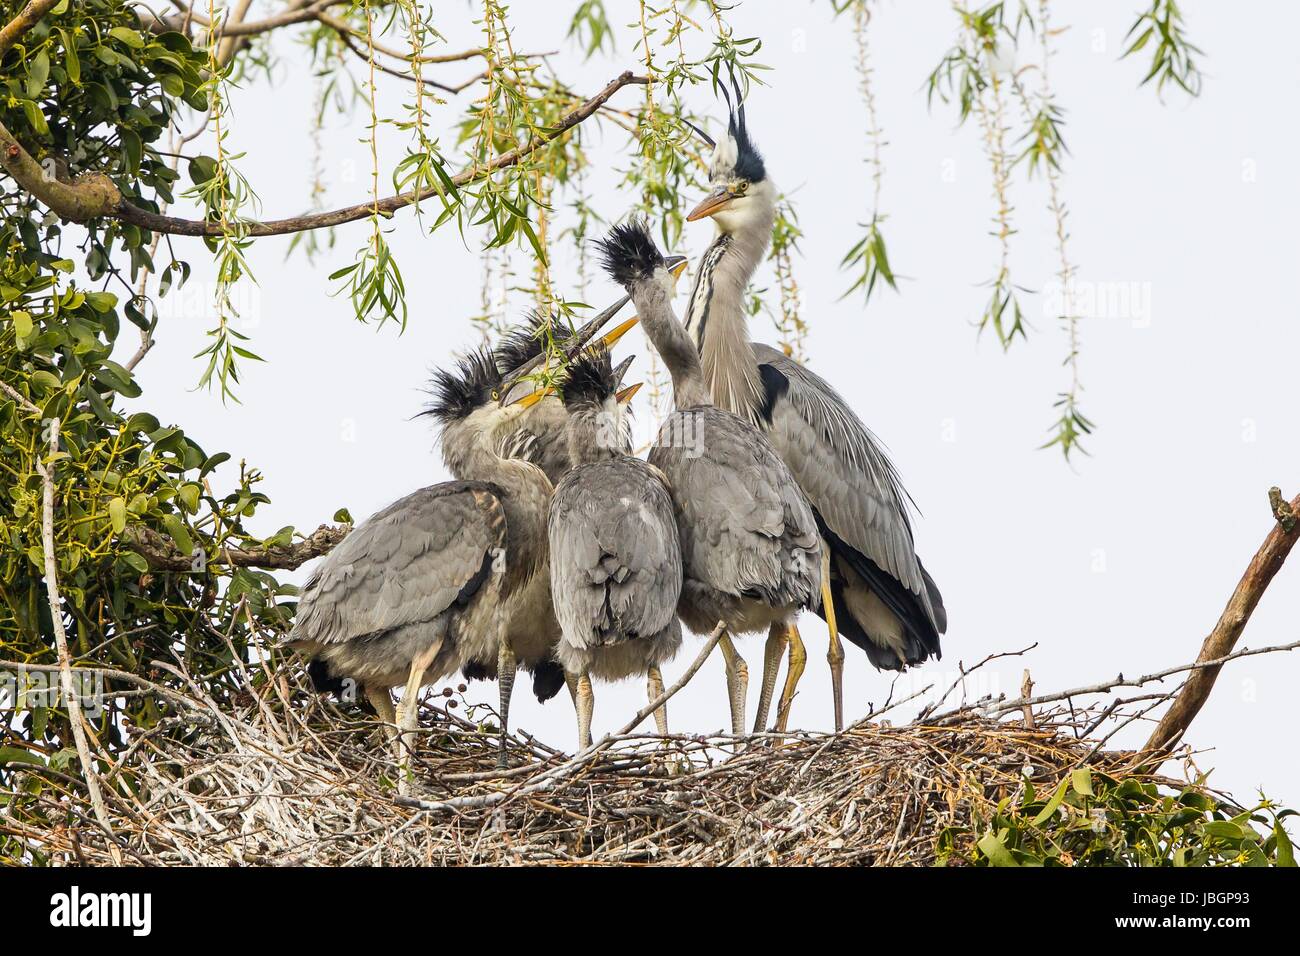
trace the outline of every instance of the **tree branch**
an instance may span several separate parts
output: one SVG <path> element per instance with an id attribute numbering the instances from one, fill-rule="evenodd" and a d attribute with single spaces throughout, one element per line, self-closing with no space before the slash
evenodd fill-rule
<path id="1" fill-rule="evenodd" d="M 287 546 L 252 548 L 223 548 L 214 556 L 207 559 L 209 563 L 217 563 L 237 567 L 254 567 L 272 570 L 293 570 L 310 560 L 328 553 L 343 540 L 351 530 L 351 525 L 332 526 L 320 525 L 317 530 L 300 541 Z M 123 533 L 122 541 L 145 559 L 153 571 L 189 572 L 194 570 L 193 556 L 182 552 L 166 537 L 152 529 L 141 526 L 134 526 Z"/>
<path id="2" fill-rule="evenodd" d="M 7 53 L 17 40 L 26 33 L 48 12 L 58 4 L 61 0 L 31 0 L 18 14 L 14 19 L 0 29 L 0 57 Z"/>
<path id="3" fill-rule="evenodd" d="M 189 220 L 157 214 L 128 203 L 108 178 L 98 173 L 88 174 L 69 184 L 46 176 L 43 170 L 1 123 L 0 128 L 0 165 L 23 187 L 63 219 L 80 222 L 95 218 L 114 218 L 152 231 L 199 237 L 223 235 L 223 225 L 217 222 Z M 556 125 L 533 137 L 525 144 L 503 153 L 485 165 L 473 164 L 451 178 L 458 188 L 496 171 L 514 165 L 586 120 L 625 85 L 644 85 L 648 79 L 626 70 L 594 96 L 563 116 Z M 339 209 L 280 220 L 246 223 L 244 234 L 250 237 L 281 235 L 336 226 L 378 214 L 390 216 L 399 209 L 438 196 L 438 190 L 430 187 Z"/>
<path id="4" fill-rule="evenodd" d="M 90 751 L 82 714 L 80 697 L 81 689 L 74 685 L 67 636 L 63 621 L 63 610 L 57 575 L 58 568 L 54 545 L 53 505 L 54 501 L 53 462 L 42 461 L 38 455 L 36 459 L 36 469 L 42 480 L 42 504 L 41 527 L 46 589 L 57 653 L 62 692 L 75 746 L 95 816 L 111 839 L 114 833 L 100 787 L 98 774 Z M 47 423 L 49 452 L 52 457 L 59 449 L 60 419 L 54 418 Z M 110 849 L 116 863 L 120 866 L 121 860 L 116 846 L 111 844 Z"/>
<path id="5" fill-rule="evenodd" d="M 1281 498 L 1280 489 L 1272 488 L 1269 494 L 1276 523 L 1251 561 L 1214 628 L 1204 641 L 1197 662 L 1217 661 L 1230 655 L 1258 602 L 1300 537 L 1300 522 L 1295 522 L 1295 515 L 1300 509 L 1300 494 L 1288 504 Z M 1190 675 L 1182 691 L 1162 718 L 1146 744 L 1146 749 L 1157 754 L 1166 753 L 1180 738 L 1206 701 L 1221 669 L 1221 664 L 1199 668 Z"/>

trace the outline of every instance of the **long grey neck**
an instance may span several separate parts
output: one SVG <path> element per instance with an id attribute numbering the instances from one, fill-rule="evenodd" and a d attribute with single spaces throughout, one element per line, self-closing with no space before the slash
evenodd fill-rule
<path id="1" fill-rule="evenodd" d="M 703 377 L 715 404 L 743 417 L 755 419 L 762 400 L 762 384 L 757 363 L 750 348 L 744 299 L 746 288 L 762 260 L 770 240 L 772 220 L 764 220 L 736 233 L 720 233 L 702 257 L 687 313 L 686 328 L 700 356 Z"/>
<path id="2" fill-rule="evenodd" d="M 675 406 L 680 409 L 703 406 L 713 404 L 702 370 L 699 354 L 692 340 L 674 314 L 668 292 L 671 282 L 666 270 L 660 270 L 652 279 L 635 284 L 629 290 L 639 314 L 642 327 L 662 359 L 672 378 Z"/>
<path id="3" fill-rule="evenodd" d="M 630 452 L 629 443 L 616 413 L 599 406 L 594 406 L 570 411 L 566 427 L 566 437 L 570 461 L 574 467 L 620 457 Z"/>

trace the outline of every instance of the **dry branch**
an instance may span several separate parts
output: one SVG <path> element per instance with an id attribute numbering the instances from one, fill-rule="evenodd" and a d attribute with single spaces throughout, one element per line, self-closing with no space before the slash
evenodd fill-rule
<path id="1" fill-rule="evenodd" d="M 1214 628 L 1204 641 L 1197 661 L 1203 665 L 1191 674 L 1182 692 L 1164 715 L 1145 746 L 1156 755 L 1166 753 L 1180 738 L 1206 701 L 1222 666 L 1220 661 L 1228 659 L 1261 597 L 1300 537 L 1300 522 L 1295 521 L 1295 514 L 1300 511 L 1300 495 L 1288 504 L 1282 500 L 1279 488 L 1272 488 L 1269 496 L 1276 522 L 1244 573 Z"/>
<path id="2" fill-rule="evenodd" d="M 302 540 L 289 545 L 251 548 L 222 548 L 213 556 L 206 558 L 207 563 L 215 563 L 238 567 L 256 567 L 266 569 L 293 570 L 310 560 L 328 553 L 351 531 L 351 525 L 328 526 L 322 525 Z M 150 528 L 134 525 L 123 534 L 124 543 L 145 558 L 152 570 L 186 572 L 194 570 L 194 556 L 184 553 L 168 538 Z"/>

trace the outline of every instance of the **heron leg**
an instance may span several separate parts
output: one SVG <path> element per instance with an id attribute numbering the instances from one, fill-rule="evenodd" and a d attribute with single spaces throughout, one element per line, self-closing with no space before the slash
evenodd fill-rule
<path id="1" fill-rule="evenodd" d="M 498 654 L 498 676 L 501 725 L 497 766 L 502 769 L 508 767 L 508 715 L 517 668 L 517 660 L 513 650 L 508 641 L 502 639 Z"/>
<path id="2" fill-rule="evenodd" d="M 791 704 L 794 697 L 797 685 L 805 668 L 806 660 L 806 651 L 796 626 L 791 622 L 785 625 L 789 648 L 789 658 L 786 681 L 779 701 L 776 724 L 776 731 L 783 732 L 787 729 Z"/>
<path id="3" fill-rule="evenodd" d="M 424 674 L 433 663 L 442 645 L 442 638 L 438 637 L 427 648 L 418 654 L 412 662 L 402 698 L 395 712 L 395 719 L 398 729 L 396 740 L 397 761 L 399 768 L 399 793 L 405 793 L 408 785 L 409 768 L 407 758 L 412 748 L 405 736 L 418 729 L 419 691 L 423 683 Z"/>
<path id="4" fill-rule="evenodd" d="M 576 680 L 576 705 L 579 741 L 578 745 L 579 751 L 589 748 L 592 743 L 590 728 L 594 709 L 594 696 L 589 675 L 584 671 Z"/>
<path id="5" fill-rule="evenodd" d="M 578 699 L 578 676 L 570 673 L 566 671 L 565 676 L 565 683 L 576 710 Z"/>
<path id="6" fill-rule="evenodd" d="M 822 553 L 822 578 L 821 585 L 823 612 L 829 631 L 829 640 L 827 658 L 831 673 L 834 720 L 834 728 L 836 733 L 843 731 L 843 664 L 845 656 L 838 632 L 837 621 L 830 581 L 830 561 L 828 549 L 823 544 Z"/>
<path id="7" fill-rule="evenodd" d="M 652 702 L 662 695 L 664 691 L 664 686 L 661 672 L 657 666 L 652 666 L 647 669 L 647 692 L 648 702 Z M 662 737 L 666 737 L 668 733 L 668 725 L 666 703 L 654 711 L 654 716 L 657 732 Z"/>
<path id="8" fill-rule="evenodd" d="M 785 652 L 788 643 L 783 623 L 777 622 L 770 627 L 764 651 L 764 665 L 759 702 L 753 729 L 756 734 L 765 730 L 781 659 Z"/>
<path id="9" fill-rule="evenodd" d="M 365 685 L 364 691 L 379 719 L 385 726 L 385 731 L 391 740 L 395 740 L 398 731 L 396 713 L 389 689 L 375 685 Z"/>
<path id="10" fill-rule="evenodd" d="M 724 658 L 732 724 L 732 733 L 738 736 L 744 734 L 745 710 L 748 682 L 748 667 L 736 650 L 729 633 L 723 632 L 719 642 Z"/>

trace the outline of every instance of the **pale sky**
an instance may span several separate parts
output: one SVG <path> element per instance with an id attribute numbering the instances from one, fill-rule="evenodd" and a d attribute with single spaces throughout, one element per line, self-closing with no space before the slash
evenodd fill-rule
<path id="1" fill-rule="evenodd" d="M 1079 281 L 1109 296 L 1082 325 L 1083 408 L 1098 428 L 1073 468 L 1040 445 L 1066 377 L 1064 337 L 1038 294 L 1022 295 L 1034 328 L 1008 355 L 975 328 L 997 260 L 989 170 L 974 126 L 957 129 L 951 107 L 926 108 L 923 81 L 955 35 L 948 2 L 884 2 L 872 27 L 876 96 L 887 140 L 882 208 L 900 292 L 839 300 L 849 281 L 837 266 L 869 214 L 870 188 L 849 21 L 832 21 L 827 5 L 746 1 L 730 16 L 740 36 L 762 36 L 770 86 L 753 91 L 748 118 L 771 177 L 795 197 L 805 234 L 795 268 L 809 322 L 811 366 L 833 383 L 886 444 L 923 513 L 915 523 L 918 550 L 941 587 L 951 623 L 942 658 L 901 679 L 898 692 L 953 681 L 959 665 L 1038 642 L 1032 654 L 987 668 L 971 693 L 1016 692 L 1026 665 L 1042 693 L 1190 662 L 1271 524 L 1265 491 L 1275 483 L 1290 497 L 1300 488 L 1295 357 L 1300 348 L 1295 291 L 1300 144 L 1293 115 L 1300 8 L 1283 3 L 1184 4 L 1189 36 L 1205 50 L 1205 91 L 1198 101 L 1137 88 L 1145 63 L 1117 60 L 1139 0 L 1052 4 L 1061 35 L 1051 69 L 1071 152 L 1063 179 Z M 421 485 L 446 479 L 427 421 L 415 420 L 428 370 L 475 340 L 469 317 L 479 309 L 481 261 L 449 228 L 430 238 L 409 211 L 396 216 L 389 239 L 407 281 L 410 322 L 405 334 L 360 326 L 326 279 L 360 247 L 367 224 L 341 228 L 335 249 L 313 266 L 278 239 L 255 244 L 248 333 L 268 365 L 246 365 L 239 406 L 194 389 L 212 310 L 201 293 L 172 308 L 140 373 L 146 407 L 182 426 L 211 453 L 223 449 L 261 469 L 272 503 L 256 519 L 265 535 L 291 523 L 308 532 L 344 505 L 359 519 Z M 1300 766 L 1275 756 L 1295 725 L 1300 657 L 1276 654 L 1230 664 L 1189 735 L 1214 783 L 1248 802 L 1256 789 L 1300 806 Z M 260 80 L 234 95 L 233 137 L 268 218 L 299 214 L 308 206 L 312 76 L 286 36 L 275 86 Z M 623 29 L 617 53 L 579 64 L 554 4 L 513 3 L 516 49 L 563 51 L 556 64 L 578 88 L 593 90 L 634 63 L 633 34 Z M 1017 175 L 1012 268 L 1016 283 L 1041 291 L 1052 277 L 1056 256 L 1044 185 Z M 362 114 L 330 117 L 323 139 L 329 207 L 365 199 L 369 164 Z M 1295 641 L 1300 556 L 1280 572 L 1246 630 L 1243 646 Z M 716 657 L 669 706 L 672 729 L 704 732 L 728 723 L 721 663 Z M 828 730 L 831 717 L 823 625 L 810 616 L 801 623 L 810 661 L 793 712 L 794 725 Z M 576 733 L 567 694 L 541 707 L 520 683 L 511 723 L 569 749 Z M 851 720 L 887 697 L 890 681 L 848 645 L 846 711 Z M 596 689 L 595 735 L 619 727 L 645 699 L 640 681 Z M 611 173 L 592 177 L 595 206 L 611 220 L 628 211 Z M 462 4 L 438 19 L 451 50 L 477 43 Z M 213 272 L 198 241 L 176 239 L 200 291 Z M 623 162 L 624 135 L 611 128 L 594 154 L 599 166 Z M 750 715 L 757 697 L 763 637 L 740 643 L 751 669 Z M 688 225 L 684 251 L 696 257 L 713 236 L 709 222 Z M 383 78 L 380 92 L 393 116 L 410 87 Z M 603 306 L 620 292 L 597 275 L 587 301 Z M 664 671 L 670 683 L 695 655 L 696 639 Z M 558 257 L 556 281 L 575 288 L 572 257 Z M 403 137 L 386 130 L 384 162 L 400 159 Z M 723 115 L 703 87 L 688 94 L 699 110 Z M 634 19 L 635 3 L 609 3 L 614 24 Z M 437 115 L 449 127 L 463 107 L 464 94 Z M 474 71 L 456 64 L 436 76 L 458 82 Z M 649 348 L 635 335 L 636 366 L 646 369 Z M 759 318 L 752 335 L 771 342 L 775 331 Z M 473 695 L 495 701 L 495 685 L 476 684 Z M 613 101 L 629 107 L 641 93 L 628 88 Z M 513 263 L 525 275 L 532 264 L 520 250 Z"/>

